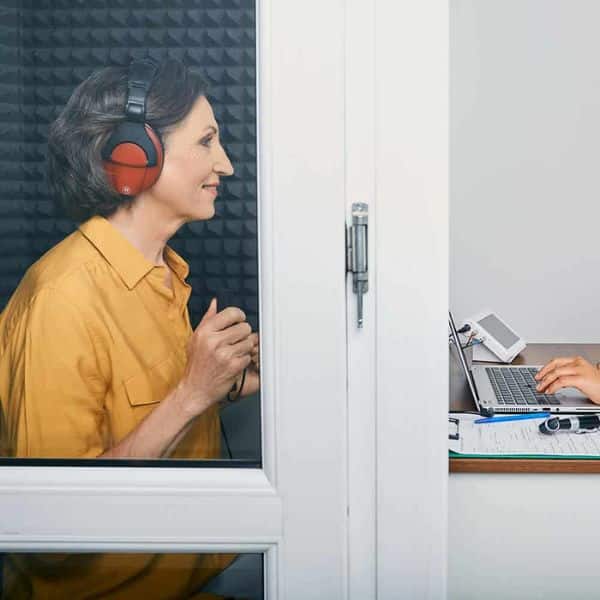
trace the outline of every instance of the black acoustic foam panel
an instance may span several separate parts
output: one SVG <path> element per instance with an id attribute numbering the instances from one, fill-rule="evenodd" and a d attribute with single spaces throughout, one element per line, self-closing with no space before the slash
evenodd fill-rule
<path id="1" fill-rule="evenodd" d="M 222 192 L 217 201 L 217 216 L 210 221 L 193 223 L 183 228 L 170 243 L 190 262 L 190 282 L 193 288 L 190 309 L 193 325 L 198 321 L 212 296 L 219 296 L 221 303 L 242 306 L 254 328 L 258 329 L 258 283 L 257 248 L 255 6 L 254 0 L 15 0 L 0 2 L 0 311 L 5 305 L 28 266 L 75 227 L 74 223 L 56 214 L 45 183 L 45 163 L 48 126 L 67 101 L 74 88 L 94 70 L 109 64 L 127 65 L 131 59 L 149 55 L 158 59 L 172 56 L 201 69 L 210 85 L 209 98 L 221 127 L 223 143 L 235 167 L 235 176 L 223 180 Z"/>

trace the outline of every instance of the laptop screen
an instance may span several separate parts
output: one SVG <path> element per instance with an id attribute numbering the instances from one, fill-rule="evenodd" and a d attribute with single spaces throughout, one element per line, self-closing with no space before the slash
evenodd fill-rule
<path id="1" fill-rule="evenodd" d="M 479 400 L 470 369 L 469 369 L 455 325 L 452 314 L 449 310 L 449 325 L 451 337 L 456 348 L 459 359 L 474 400 L 477 410 L 481 412 L 481 408 L 479 402 Z"/>

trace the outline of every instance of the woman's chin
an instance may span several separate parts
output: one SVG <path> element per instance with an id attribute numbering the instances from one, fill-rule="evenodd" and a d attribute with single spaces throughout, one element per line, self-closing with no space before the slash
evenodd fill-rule
<path id="1" fill-rule="evenodd" d="M 202 207 L 201 209 L 195 210 L 191 216 L 191 220 L 208 220 L 213 218 L 216 213 L 214 205 L 210 207 Z"/>

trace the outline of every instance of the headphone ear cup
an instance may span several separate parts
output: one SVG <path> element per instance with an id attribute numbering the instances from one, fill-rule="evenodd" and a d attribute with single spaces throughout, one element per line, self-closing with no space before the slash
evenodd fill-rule
<path id="1" fill-rule="evenodd" d="M 148 189 L 154 185 L 159 178 L 164 165 L 164 148 L 161 139 L 151 126 L 145 123 L 145 129 L 148 136 L 154 147 L 156 154 L 156 166 L 147 168 L 144 183 L 144 189 Z"/>
<path id="2" fill-rule="evenodd" d="M 138 167 L 119 164 L 114 162 L 108 161 L 104 163 L 105 172 L 112 186 L 120 195 L 133 197 L 152 186 L 144 186 L 147 169 L 142 166 Z"/>
<path id="3" fill-rule="evenodd" d="M 103 164 L 106 175 L 112 186 L 120 195 L 129 196 L 135 196 L 153 186 L 160 176 L 164 161 L 164 150 L 161 140 L 154 130 L 146 123 L 143 128 L 139 126 L 132 130 L 131 123 L 126 123 L 124 127 L 119 127 L 111 137 L 103 151 Z"/>

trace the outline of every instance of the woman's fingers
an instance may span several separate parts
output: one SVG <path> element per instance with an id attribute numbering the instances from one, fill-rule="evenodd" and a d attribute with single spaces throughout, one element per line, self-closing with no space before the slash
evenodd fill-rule
<path id="1" fill-rule="evenodd" d="M 214 331 L 223 331 L 238 323 L 246 322 L 246 315 L 242 310 L 236 307 L 228 307 L 217 313 L 212 314 L 202 323 L 199 326 L 203 324 L 211 330 Z"/>
<path id="2" fill-rule="evenodd" d="M 600 405 L 600 369 L 581 356 L 563 357 L 552 360 L 540 370 L 536 376 L 536 380 L 538 380 L 537 391 L 549 394 L 555 393 L 561 389 L 571 387 L 576 388 L 594 402 Z"/>
<path id="3" fill-rule="evenodd" d="M 252 363 L 257 371 L 261 370 L 260 369 L 260 356 L 258 352 L 259 351 L 251 353 L 251 357 Z"/>
<path id="4" fill-rule="evenodd" d="M 246 322 L 242 322 L 231 326 L 219 333 L 220 339 L 220 344 L 234 344 L 242 340 L 251 339 L 251 326 Z"/>
<path id="5" fill-rule="evenodd" d="M 582 378 L 578 375 L 562 375 L 555 379 L 552 384 L 549 385 L 545 391 L 545 393 L 550 394 L 554 394 L 559 390 L 566 387 L 571 387 L 580 388 L 582 383 Z"/>
<path id="6" fill-rule="evenodd" d="M 233 356 L 242 356 L 247 355 L 251 361 L 251 354 L 253 346 L 253 342 L 250 338 L 246 338 L 234 344 L 230 344 L 230 348 Z"/>
<path id="7" fill-rule="evenodd" d="M 543 368 L 539 370 L 535 377 L 538 381 L 542 379 L 550 372 L 554 369 L 568 364 L 576 362 L 579 357 L 560 357 L 552 360 L 546 364 Z"/>
<path id="8" fill-rule="evenodd" d="M 537 391 L 544 391 L 559 378 L 578 375 L 580 374 L 574 363 L 571 363 L 564 366 L 554 368 L 543 377 L 536 387 Z"/>

